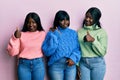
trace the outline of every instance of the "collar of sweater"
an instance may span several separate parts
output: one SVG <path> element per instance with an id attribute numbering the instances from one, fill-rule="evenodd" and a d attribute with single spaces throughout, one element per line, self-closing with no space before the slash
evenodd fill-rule
<path id="1" fill-rule="evenodd" d="M 59 32 L 60 31 L 64 31 L 68 29 L 68 27 L 64 28 L 63 28 L 59 26 L 58 27 Z"/>
<path id="2" fill-rule="evenodd" d="M 101 28 L 97 26 L 99 25 L 94 25 L 96 24 L 89 26 L 84 25 L 84 29 L 91 30 L 96 30 Z"/>

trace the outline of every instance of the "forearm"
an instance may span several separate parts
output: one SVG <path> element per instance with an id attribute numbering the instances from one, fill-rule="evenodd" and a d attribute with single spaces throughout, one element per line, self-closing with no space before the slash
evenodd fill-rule
<path id="1" fill-rule="evenodd" d="M 19 38 L 15 38 L 15 36 L 13 35 L 10 40 L 7 47 L 7 52 L 8 50 L 9 55 L 14 56 L 18 54 L 19 54 L 20 46 L 20 42 Z"/>

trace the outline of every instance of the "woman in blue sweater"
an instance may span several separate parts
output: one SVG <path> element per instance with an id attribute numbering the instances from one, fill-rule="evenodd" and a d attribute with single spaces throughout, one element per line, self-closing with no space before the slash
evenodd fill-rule
<path id="1" fill-rule="evenodd" d="M 45 55 L 45 56 L 49 57 L 48 64 L 48 73 L 50 80 L 75 80 L 76 74 L 76 63 L 78 63 L 80 59 L 81 55 L 80 48 L 78 41 L 78 39 L 77 32 L 69 28 L 70 22 L 70 18 L 67 12 L 62 10 L 61 10 L 56 13 L 53 25 L 52 29 L 51 27 L 50 29 L 46 36 L 46 38 L 43 44 L 42 48 Z"/>

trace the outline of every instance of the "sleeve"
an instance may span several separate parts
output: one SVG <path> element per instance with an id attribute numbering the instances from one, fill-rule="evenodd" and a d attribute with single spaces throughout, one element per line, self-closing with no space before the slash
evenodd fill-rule
<path id="1" fill-rule="evenodd" d="M 49 31 L 47 34 L 42 46 L 43 53 L 47 56 L 50 56 L 55 53 L 56 49 L 58 45 L 58 37 L 59 35 L 58 31 L 53 31 L 55 32 Z"/>
<path id="2" fill-rule="evenodd" d="M 15 37 L 13 34 L 12 37 L 11 37 L 7 47 L 8 54 L 11 56 L 14 56 L 19 54 L 20 46 L 20 39 Z"/>
<path id="3" fill-rule="evenodd" d="M 74 38 L 75 42 L 74 40 L 75 46 L 75 48 L 74 48 L 70 57 L 70 59 L 72 59 L 76 65 L 80 60 L 81 56 L 81 50 L 80 45 L 78 41 L 78 37 L 76 32 L 75 39 Z"/>
<path id="4" fill-rule="evenodd" d="M 102 32 L 101 35 L 99 39 L 98 40 L 98 36 L 96 40 L 95 38 L 95 40 L 92 44 L 92 48 L 95 53 L 99 56 L 104 56 L 106 54 L 107 48 L 107 43 L 108 37 L 107 39 L 107 34 L 104 30 L 103 34 Z"/>

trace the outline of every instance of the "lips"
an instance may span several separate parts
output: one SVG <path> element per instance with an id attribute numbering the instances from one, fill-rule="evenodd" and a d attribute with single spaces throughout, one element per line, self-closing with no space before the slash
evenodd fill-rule
<path id="1" fill-rule="evenodd" d="M 34 27 L 30 26 L 29 29 L 29 31 L 34 31 L 36 29 Z"/>

